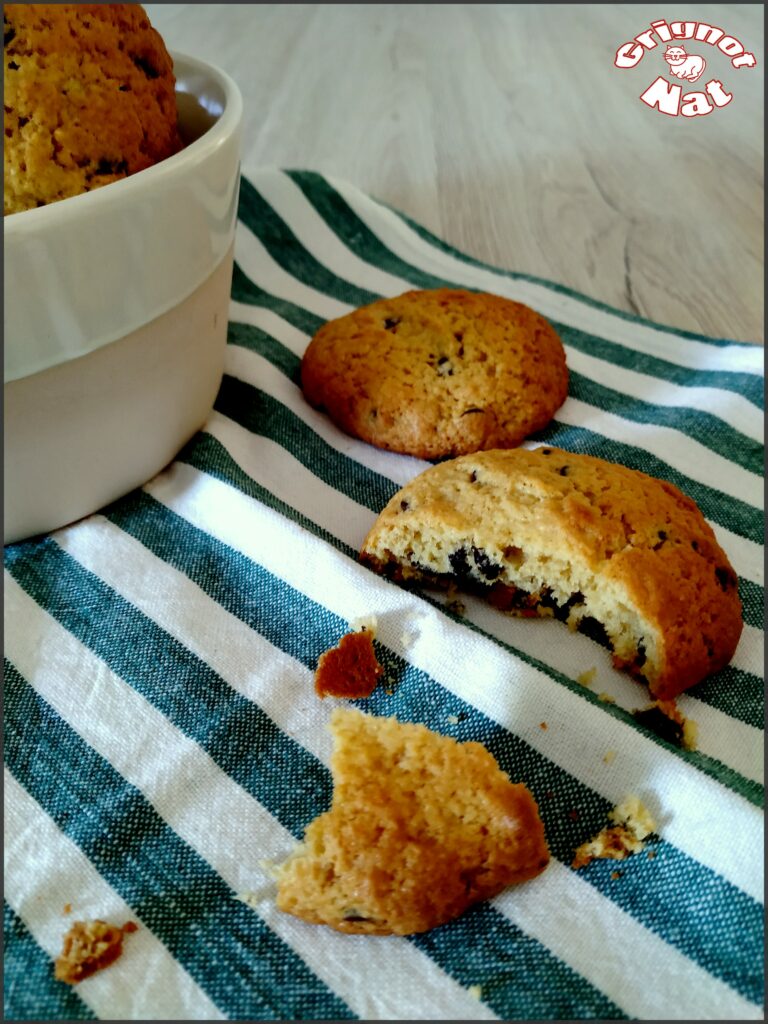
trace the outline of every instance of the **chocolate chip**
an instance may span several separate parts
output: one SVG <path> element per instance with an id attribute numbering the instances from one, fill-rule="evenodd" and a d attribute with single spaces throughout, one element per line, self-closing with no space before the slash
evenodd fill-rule
<path id="1" fill-rule="evenodd" d="M 634 662 L 634 667 L 638 669 L 642 668 L 645 665 L 647 658 L 646 650 L 642 640 L 637 644 L 637 653 Z"/>
<path id="2" fill-rule="evenodd" d="M 566 477 L 569 473 L 569 467 L 567 466 L 562 466 L 558 471 L 560 475 Z"/>
<path id="3" fill-rule="evenodd" d="M 476 548 L 473 544 L 472 551 L 472 555 L 478 570 L 487 580 L 496 580 L 502 571 L 502 566 L 492 561 L 484 550 Z"/>
<path id="4" fill-rule="evenodd" d="M 383 326 L 385 330 L 394 331 L 397 325 L 401 322 L 400 318 L 385 318 Z"/>
<path id="5" fill-rule="evenodd" d="M 29 122 L 29 117 L 19 116 L 18 119 L 18 128 L 21 129 Z"/>
<path id="6" fill-rule="evenodd" d="M 470 407 L 461 414 L 463 416 L 470 414 L 483 413 L 485 409 L 478 407 Z"/>
<path id="7" fill-rule="evenodd" d="M 603 624 L 593 617 L 589 616 L 581 619 L 577 630 L 601 645 L 607 648 L 611 648 L 610 640 Z"/>
<path id="8" fill-rule="evenodd" d="M 659 539 L 658 543 L 653 546 L 654 551 L 661 549 L 668 538 L 667 532 L 663 530 L 659 530 L 657 535 Z"/>
<path id="9" fill-rule="evenodd" d="M 699 547 L 698 543 L 694 540 L 695 541 L 691 541 L 691 546 L 694 551 L 698 552 L 699 548 Z"/>
<path id="10" fill-rule="evenodd" d="M 20 66 L 14 61 L 12 60 L 8 62 L 7 66 L 8 70 L 19 70 Z"/>
<path id="11" fill-rule="evenodd" d="M 542 448 L 541 450 L 541 454 L 545 456 L 552 454 L 552 449 L 548 448 Z"/>
<path id="12" fill-rule="evenodd" d="M 634 710 L 632 714 L 636 721 L 647 728 L 660 738 L 676 746 L 682 746 L 683 734 L 683 729 L 681 725 L 666 715 L 657 706 L 652 706 L 645 709 Z"/>
<path id="13" fill-rule="evenodd" d="M 474 483 L 478 480 L 476 471 L 473 470 L 471 474 L 470 475 L 470 483 Z"/>
<path id="14" fill-rule="evenodd" d="M 449 556 L 449 561 L 455 575 L 459 577 L 465 577 L 470 575 L 470 568 L 468 558 L 467 550 L 462 547 L 453 552 Z"/>
<path id="15" fill-rule="evenodd" d="M 464 334 L 463 336 L 463 331 L 456 331 L 458 332 L 454 332 L 454 337 L 456 341 L 460 342 L 463 340 Z"/>
<path id="16" fill-rule="evenodd" d="M 159 72 L 147 58 L 141 55 L 133 54 L 131 58 L 134 64 L 148 79 L 152 80 L 159 77 Z"/>
<path id="17" fill-rule="evenodd" d="M 438 359 L 437 364 L 438 372 L 443 376 L 453 376 L 453 370 L 448 357 L 443 356 Z"/>
<path id="18" fill-rule="evenodd" d="M 16 31 L 12 26 L 4 30 L 4 47 L 6 47 L 12 42 L 16 35 Z M 5 26 L 9 22 L 5 21 Z"/>
<path id="19" fill-rule="evenodd" d="M 401 510 L 404 511 L 408 510 L 409 506 L 409 503 L 405 500 L 401 500 L 400 505 Z"/>
<path id="20" fill-rule="evenodd" d="M 715 570 L 715 574 L 718 582 L 722 590 L 726 593 L 729 588 L 736 586 L 737 581 L 731 570 L 726 567 L 717 567 Z"/>
<path id="21" fill-rule="evenodd" d="M 344 914 L 342 919 L 347 922 L 366 922 L 371 919 L 360 915 L 355 912 L 350 912 Z"/>

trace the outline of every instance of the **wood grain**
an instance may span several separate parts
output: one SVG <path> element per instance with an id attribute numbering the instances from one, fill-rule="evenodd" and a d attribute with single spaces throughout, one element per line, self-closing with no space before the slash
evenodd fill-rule
<path id="1" fill-rule="evenodd" d="M 346 5 L 145 5 L 169 47 L 220 65 L 236 79 L 245 98 L 244 170 L 262 166 L 303 167 L 335 175 L 401 210 L 450 243 L 486 262 L 555 280 L 619 308 L 663 323 L 713 336 L 758 342 L 763 338 L 763 26 L 761 5 L 640 5 Z M 722 26 L 758 56 L 758 67 L 735 70 L 717 49 L 701 44 L 709 69 L 735 97 L 728 106 L 702 118 L 667 117 L 644 106 L 637 97 L 665 68 L 660 49 L 647 53 L 638 67 L 623 72 L 612 66 L 616 48 L 660 18 L 696 20 Z"/>

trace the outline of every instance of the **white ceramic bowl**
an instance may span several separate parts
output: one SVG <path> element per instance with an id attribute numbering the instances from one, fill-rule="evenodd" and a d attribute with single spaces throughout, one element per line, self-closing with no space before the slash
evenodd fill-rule
<path id="1" fill-rule="evenodd" d="M 186 145 L 181 152 L 142 172 L 94 191 L 4 218 L 5 352 L 4 383 L 4 544 L 46 532 L 85 516 L 148 480 L 167 464 L 207 419 L 220 384 L 226 339 L 237 207 L 242 100 L 236 84 L 220 70 L 183 55 L 173 54 L 180 130 Z"/>

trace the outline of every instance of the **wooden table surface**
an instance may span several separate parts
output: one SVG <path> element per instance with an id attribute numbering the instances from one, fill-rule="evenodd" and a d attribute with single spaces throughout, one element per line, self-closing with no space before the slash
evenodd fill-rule
<path id="1" fill-rule="evenodd" d="M 709 335 L 755 342 L 763 340 L 763 19 L 761 5 L 661 5 L 339 5 L 145 5 L 168 47 L 218 64 L 238 82 L 245 99 L 243 165 L 309 168 L 340 177 L 403 211 L 452 244 L 483 261 L 557 281 L 614 306 L 663 323 Z M 707 43 L 687 45 L 707 58 L 708 68 L 698 85 L 683 83 L 685 93 L 715 77 L 734 98 L 707 116 L 669 117 L 647 107 L 638 97 L 660 74 L 669 77 L 661 43 L 634 68 L 620 71 L 613 64 L 616 49 L 659 19 L 688 19 L 722 27 L 757 56 L 757 67 L 734 69 L 726 55 Z"/>

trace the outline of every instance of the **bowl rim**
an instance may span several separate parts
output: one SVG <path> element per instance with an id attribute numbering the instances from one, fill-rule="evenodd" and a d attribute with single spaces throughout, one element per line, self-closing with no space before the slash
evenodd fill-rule
<path id="1" fill-rule="evenodd" d="M 97 212 L 99 205 L 112 204 L 140 189 L 151 187 L 155 182 L 171 176 L 190 162 L 195 162 L 230 136 L 237 128 L 242 118 L 243 102 L 241 93 L 235 81 L 219 67 L 178 51 L 170 51 L 175 75 L 179 64 L 187 65 L 191 70 L 205 74 L 214 79 L 223 90 L 224 102 L 221 115 L 202 135 L 176 153 L 143 170 L 90 191 L 52 202 L 43 206 L 11 214 L 3 218 L 4 244 L 15 236 L 38 230 L 43 231 L 47 226 L 84 213 L 86 202 L 90 211 Z M 73 209 L 74 202 L 80 204 Z"/>

